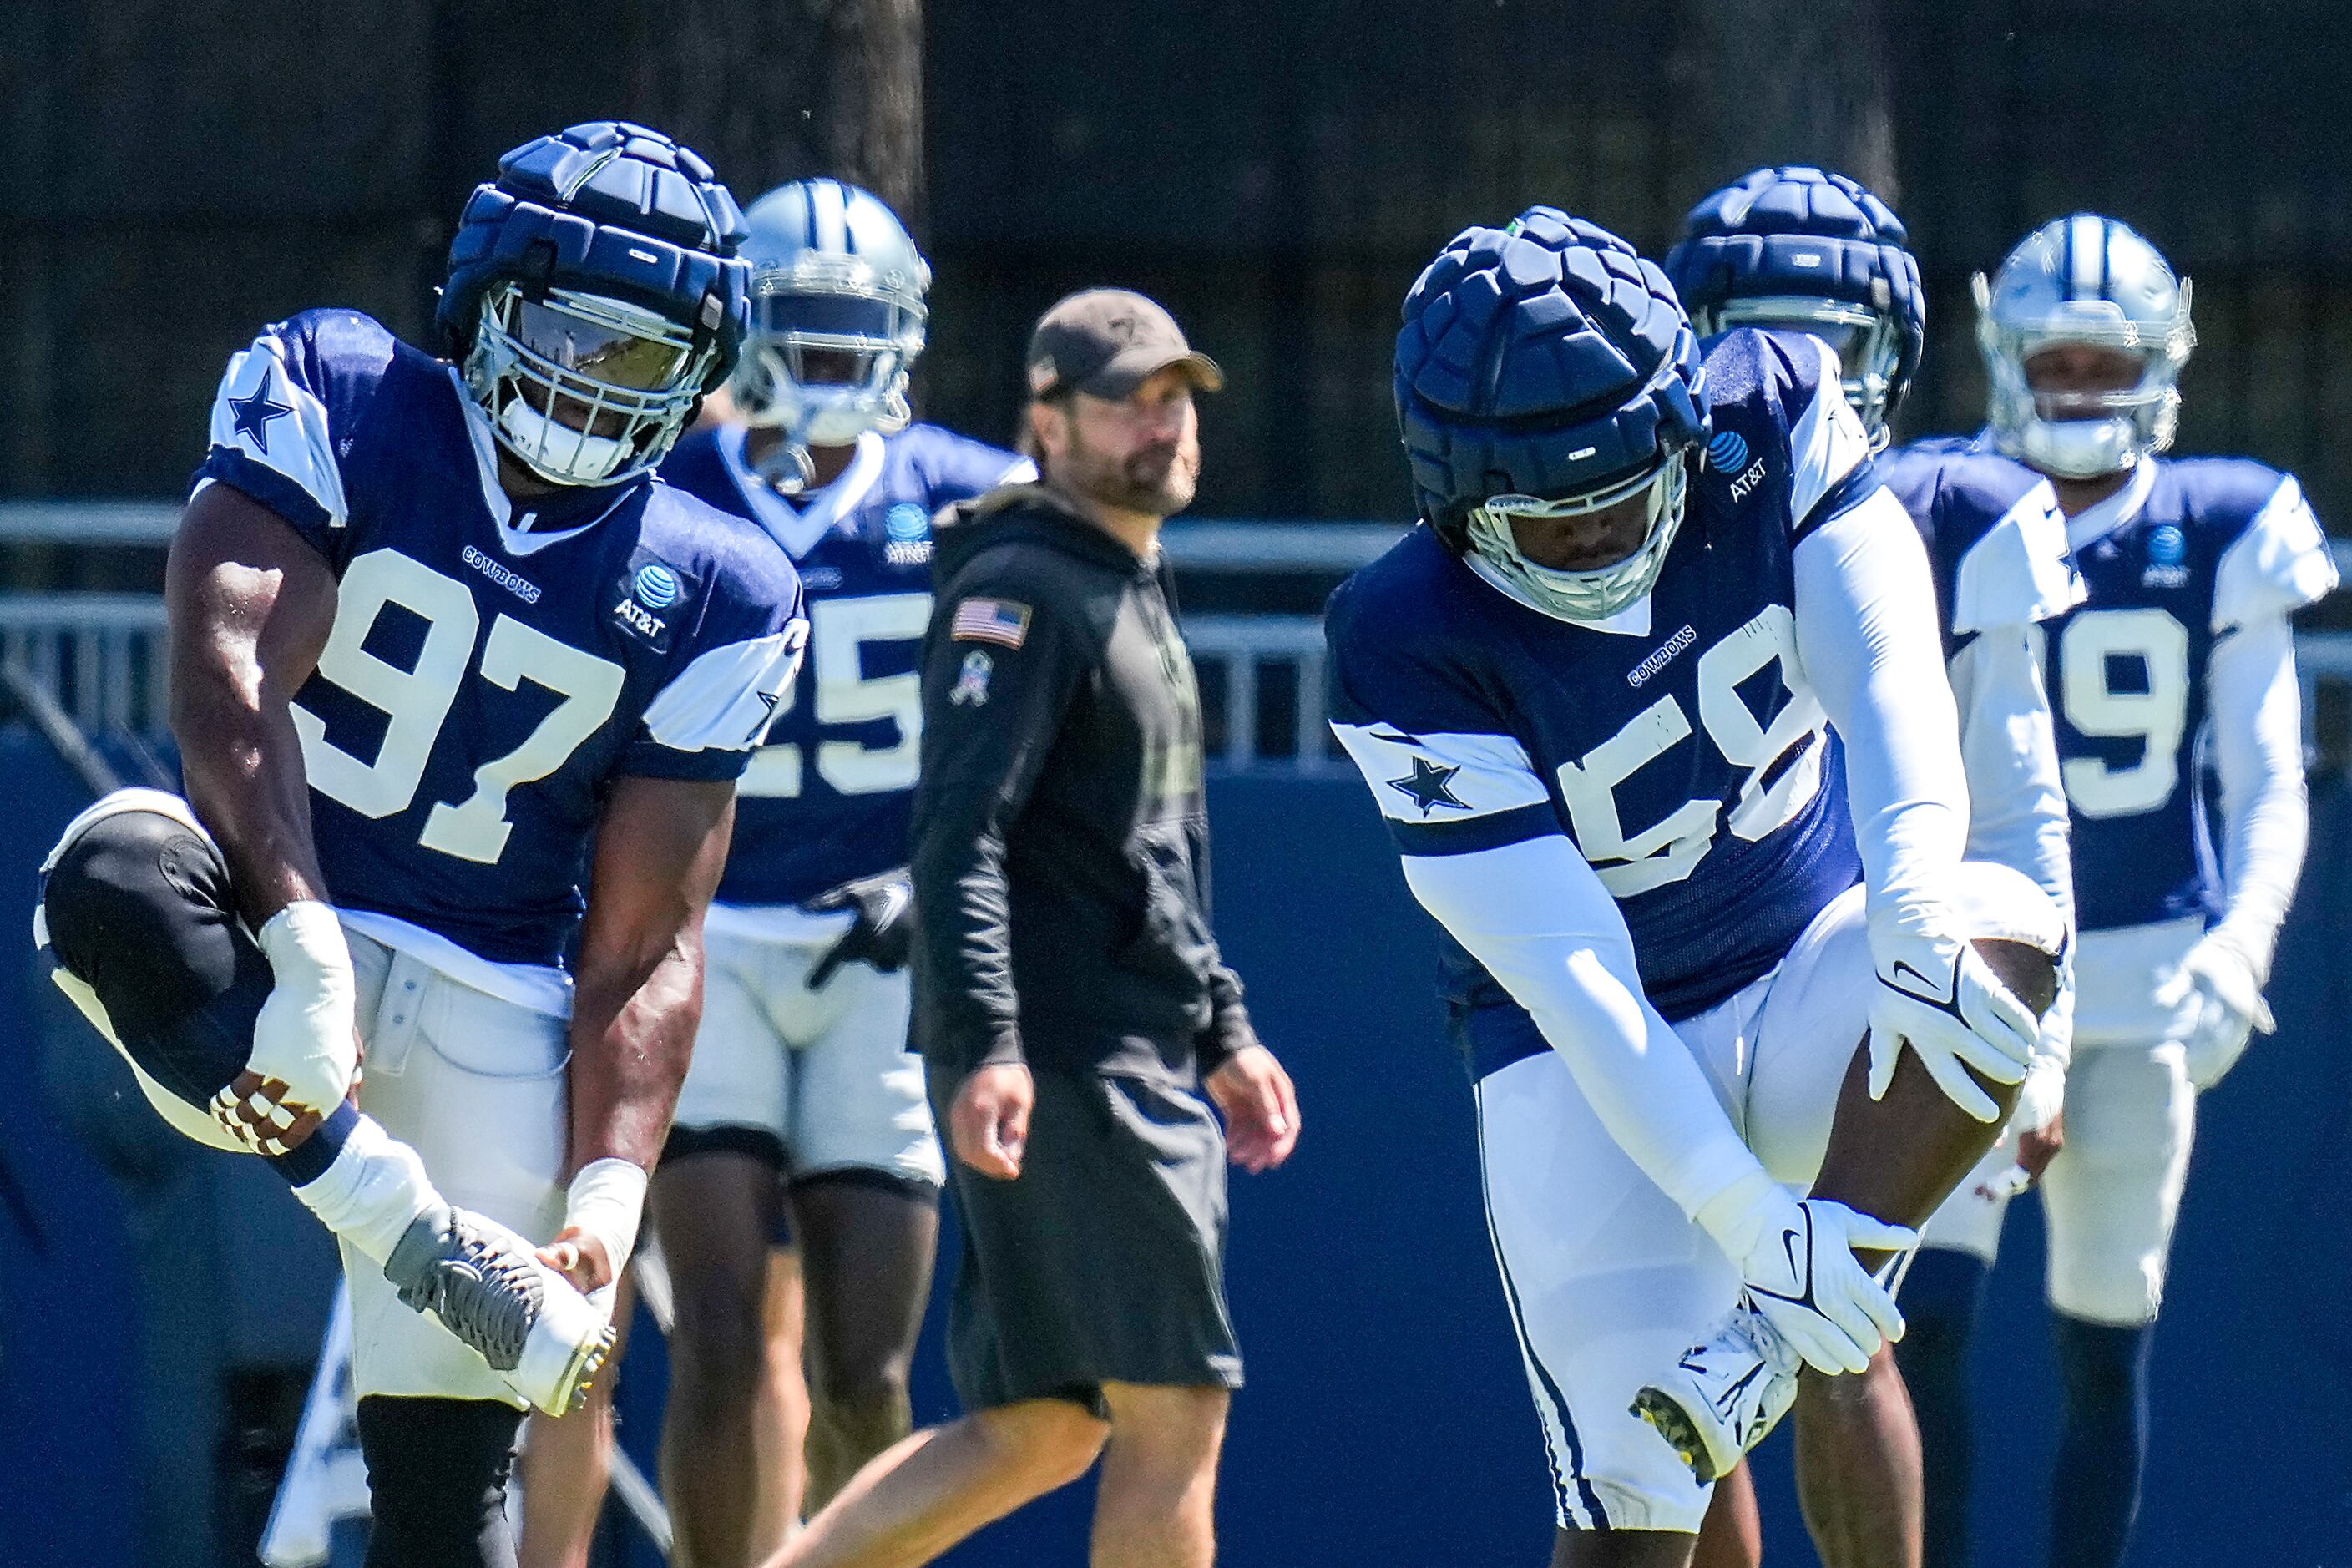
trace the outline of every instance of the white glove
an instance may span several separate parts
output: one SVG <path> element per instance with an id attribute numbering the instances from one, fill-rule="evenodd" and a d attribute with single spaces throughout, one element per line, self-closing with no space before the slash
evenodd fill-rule
<path id="1" fill-rule="evenodd" d="M 343 1100 L 357 1077 L 359 1058 L 355 1019 L 355 981 L 347 943 L 333 909 L 320 901 L 304 900 L 287 905 L 260 928 L 257 939 L 271 965 L 275 985 L 257 1015 L 248 1068 L 266 1082 L 283 1082 L 287 1092 L 275 1098 L 281 1105 L 326 1115 Z"/>
<path id="2" fill-rule="evenodd" d="M 1881 929 L 1874 922 L 1871 939 L 1877 980 L 1869 1011 L 1870 1093 L 1874 1100 L 1884 1096 L 1895 1075 L 1902 1047 L 1906 1040 L 1945 1095 L 1978 1121 L 1995 1122 L 2001 1115 L 1997 1102 L 1964 1069 L 1970 1068 L 1995 1085 L 2021 1082 L 2035 1053 L 2042 1026 L 2031 1010 L 2004 985 L 1970 943 L 1928 932 Z"/>
<path id="3" fill-rule="evenodd" d="M 2212 1088 L 2227 1074 L 2246 1049 L 2252 1032 L 2273 1033 L 2276 1022 L 2262 995 L 2262 982 L 2253 961 L 2238 941 L 2217 928 L 2199 940 L 2154 996 L 2158 1005 L 2169 1008 L 2193 1004 L 2194 1016 L 2184 1040 L 2189 1079 L 2200 1092 Z"/>
<path id="4" fill-rule="evenodd" d="M 1917 1246 L 1916 1231 L 1877 1221 L 1840 1204 L 1822 1199 L 1798 1200 L 1759 1170 L 1704 1206 L 1696 1217 L 1735 1264 L 1757 1309 L 1804 1363 L 1827 1374 L 1859 1373 L 1883 1342 L 1900 1341 L 1906 1325 L 1890 1292 L 1854 1257 L 1855 1247 L 1901 1253 Z"/>

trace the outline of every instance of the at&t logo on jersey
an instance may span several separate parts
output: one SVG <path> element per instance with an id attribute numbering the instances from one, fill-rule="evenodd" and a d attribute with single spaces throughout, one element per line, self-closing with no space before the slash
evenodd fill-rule
<path id="1" fill-rule="evenodd" d="M 900 567 L 920 567 L 929 563 L 933 550 L 929 515 L 919 503 L 900 502 L 888 507 L 884 519 L 885 542 L 884 555 L 887 564 Z"/>
<path id="2" fill-rule="evenodd" d="M 1736 431 L 1726 429 L 1714 433 L 1704 448 L 1708 468 L 1730 479 L 1730 493 L 1735 501 L 1744 500 L 1764 475 L 1766 467 L 1761 459 L 1749 463 L 1750 450 L 1745 439 Z"/>
<path id="3" fill-rule="evenodd" d="M 623 629 L 648 642 L 657 651 L 667 651 L 669 641 L 669 623 L 666 614 L 688 596 L 689 584 L 681 572 L 657 560 L 641 564 L 619 584 L 619 595 L 612 615 Z"/>
<path id="4" fill-rule="evenodd" d="M 2184 560 L 2187 552 L 2185 535 L 2179 528 L 2171 524 L 2161 524 L 2149 531 L 2145 542 L 2146 562 L 2140 579 L 2142 587 L 2179 588 L 2187 584 L 2191 574 Z"/>

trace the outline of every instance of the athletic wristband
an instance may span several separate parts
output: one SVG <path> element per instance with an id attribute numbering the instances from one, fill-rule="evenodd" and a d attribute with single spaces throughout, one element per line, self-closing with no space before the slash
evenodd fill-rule
<path id="1" fill-rule="evenodd" d="M 637 1237 L 649 1177 L 644 1167 L 614 1156 L 593 1161 L 577 1173 L 569 1185 L 564 1220 L 566 1228 L 575 1227 L 598 1238 L 604 1244 L 616 1278 L 625 1268 Z"/>

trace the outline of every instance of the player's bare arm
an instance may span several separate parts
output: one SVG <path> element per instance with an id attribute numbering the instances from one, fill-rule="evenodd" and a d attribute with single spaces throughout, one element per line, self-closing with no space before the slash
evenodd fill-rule
<path id="1" fill-rule="evenodd" d="M 290 716 L 290 700 L 315 668 L 334 622 L 338 589 L 326 562 L 272 510 L 229 486 L 214 482 L 193 497 L 169 552 L 166 583 L 172 666 L 172 724 L 180 746 L 187 795 L 229 859 L 244 912 L 257 927 L 290 903 L 328 897 L 311 837 L 309 795 L 299 742 Z"/>
<path id="2" fill-rule="evenodd" d="M 582 1173 L 606 1160 L 648 1171 L 658 1158 L 700 1020 L 702 988 L 702 920 L 724 864 L 734 811 L 733 781 L 685 781 L 632 777 L 615 782 L 602 820 L 577 964 L 571 1076 L 572 1167 Z M 617 1261 L 612 1237 L 577 1223 L 568 1225 L 542 1256 L 587 1290 L 611 1283 Z"/>

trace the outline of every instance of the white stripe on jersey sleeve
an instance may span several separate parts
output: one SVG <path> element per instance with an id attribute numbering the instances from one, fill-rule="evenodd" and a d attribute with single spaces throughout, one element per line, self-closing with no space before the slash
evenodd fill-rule
<path id="1" fill-rule="evenodd" d="M 1549 797 L 1522 746 L 1508 736 L 1471 733 L 1412 734 L 1386 723 L 1356 725 L 1334 722 L 1331 727 L 1363 774 L 1384 816 L 1402 822 L 1459 821 L 1547 803 Z"/>
<path id="2" fill-rule="evenodd" d="M 2056 617 L 2084 601 L 2087 594 L 2069 551 L 2064 517 L 2049 480 L 2040 480 L 1962 556 L 1956 574 L 1952 631 L 1957 635 L 1979 633 L 1995 626 L 2025 625 Z"/>
<path id="3" fill-rule="evenodd" d="M 1813 398 L 1791 427 L 1791 521 L 1801 527 L 1825 494 L 1870 456 L 1869 441 L 1858 417 L 1843 393 L 1840 363 L 1825 343 L 1811 336 L 1792 341 L 1790 352 L 1801 353 L 1809 347 L 1822 359 Z"/>
<path id="4" fill-rule="evenodd" d="M 2216 634 L 2273 616 L 2282 616 L 2322 598 L 2337 585 L 2338 577 L 2328 542 L 2293 476 L 2286 476 L 2242 535 L 2225 551 L 2217 568 L 2211 628 Z"/>
<path id="5" fill-rule="evenodd" d="M 233 356 L 215 397 L 210 416 L 210 444 L 232 449 L 287 477 L 321 507 L 332 527 L 341 528 L 348 523 L 349 510 L 325 407 L 317 397 L 297 384 L 285 367 L 283 343 L 275 335 L 264 333 L 247 349 Z M 291 410 L 290 421 L 284 414 L 261 421 L 258 432 L 239 429 L 232 401 L 244 404 L 257 396 Z"/>
<path id="6" fill-rule="evenodd" d="M 706 650 L 655 697 L 645 714 L 645 729 L 652 741 L 675 752 L 695 752 L 711 750 L 750 751 L 761 743 L 791 688 L 807 640 L 808 622 L 797 619 L 774 635 Z"/>
<path id="7" fill-rule="evenodd" d="M 1019 457 L 997 477 L 994 483 L 999 486 L 1034 483 L 1038 481 L 1040 476 L 1032 459 L 1026 457 Z"/>

